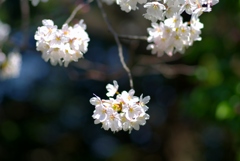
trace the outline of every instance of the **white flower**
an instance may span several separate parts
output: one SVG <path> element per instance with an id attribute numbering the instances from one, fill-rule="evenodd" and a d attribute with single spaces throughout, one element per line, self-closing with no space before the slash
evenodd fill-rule
<path id="1" fill-rule="evenodd" d="M 136 10 L 137 8 L 137 1 L 135 0 L 116 0 L 116 2 L 119 6 L 120 4 L 121 10 L 122 10 L 126 12 L 130 12 L 132 10 Z"/>
<path id="2" fill-rule="evenodd" d="M 200 0 L 201 4 L 203 5 L 207 5 L 206 9 L 207 8 L 206 10 L 204 11 L 209 12 L 211 11 L 211 6 L 215 5 L 220 1 L 218 0 Z"/>
<path id="3" fill-rule="evenodd" d="M 33 6 L 37 6 L 40 1 L 44 2 L 48 2 L 48 0 L 29 0 L 31 1 Z"/>
<path id="4" fill-rule="evenodd" d="M 149 34 L 148 41 L 150 43 L 147 47 L 148 50 L 151 50 L 152 54 L 157 54 L 157 56 L 161 56 L 165 53 L 170 56 L 177 52 L 182 53 L 190 46 L 192 45 L 194 41 L 200 41 L 201 39 L 200 35 L 201 33 L 201 29 L 203 28 L 203 24 L 199 21 L 199 19 L 197 15 L 192 15 L 191 20 L 189 23 L 183 23 L 183 19 L 180 15 L 176 14 L 174 14 L 174 16 L 165 20 L 164 22 L 160 22 L 159 24 L 155 23 L 152 23 L 152 28 L 148 28 L 147 30 Z"/>
<path id="5" fill-rule="evenodd" d="M 93 105 L 97 105 L 102 103 L 101 99 L 97 96 L 96 97 L 92 97 L 90 100 L 90 103 Z"/>
<path id="6" fill-rule="evenodd" d="M 99 104 L 95 106 L 95 108 L 94 113 L 92 117 L 98 121 L 99 122 L 104 122 L 107 118 L 107 109 L 103 104 Z"/>
<path id="7" fill-rule="evenodd" d="M 135 103 L 139 101 L 139 98 L 136 96 L 134 96 L 135 90 L 134 89 L 130 89 L 129 92 L 125 91 L 122 92 L 121 95 L 117 95 L 117 99 L 121 100 L 122 101 L 126 104 L 131 104 Z"/>
<path id="8" fill-rule="evenodd" d="M 4 23 L 0 21 L 0 44 L 2 44 L 7 38 L 10 32 L 10 26 L 9 25 Z"/>
<path id="9" fill-rule="evenodd" d="M 174 16 L 174 14 L 178 14 L 179 10 L 179 7 L 168 7 L 166 11 L 165 10 L 164 15 L 168 18 L 170 18 Z"/>
<path id="10" fill-rule="evenodd" d="M 109 97 L 111 97 L 115 95 L 118 90 L 119 85 L 118 85 L 117 81 L 114 80 L 113 82 L 113 86 L 112 84 L 107 84 L 106 88 L 108 92 L 106 95 Z"/>
<path id="11" fill-rule="evenodd" d="M 53 66 L 58 64 L 60 65 L 64 64 L 66 68 L 70 62 L 73 61 L 77 62 L 79 58 L 82 58 L 84 53 L 86 53 L 88 49 L 88 43 L 90 40 L 85 30 L 86 26 L 83 21 L 84 20 L 80 20 L 79 23 L 74 25 L 73 27 L 66 24 L 62 25 L 62 29 L 58 29 L 57 27 L 52 20 L 47 19 L 42 21 L 43 25 L 43 26 L 39 27 L 35 34 L 34 38 L 37 40 L 36 44 L 37 50 L 42 52 L 42 56 L 45 61 L 51 60 L 50 61 Z"/>
<path id="12" fill-rule="evenodd" d="M 5 62 L 6 58 L 6 56 L 0 49 L 0 65 L 1 65 Z"/>
<path id="13" fill-rule="evenodd" d="M 133 103 L 132 105 L 126 104 L 123 106 L 122 111 L 123 112 L 125 113 L 125 116 L 127 120 L 132 121 L 136 120 L 136 118 L 139 118 L 137 117 L 144 115 L 142 114 L 146 114 L 145 113 L 144 109 L 140 106 L 136 104 Z"/>
<path id="14" fill-rule="evenodd" d="M 147 96 L 143 98 L 143 93 L 140 97 L 139 104 L 144 110 L 145 111 L 149 110 L 148 109 L 148 106 L 145 105 L 150 101 L 150 96 Z"/>
<path id="15" fill-rule="evenodd" d="M 147 2 L 144 6 L 144 8 L 147 8 L 147 13 L 145 14 L 144 15 L 145 18 L 151 20 L 152 22 L 156 22 L 158 20 L 162 20 L 164 18 L 163 14 L 163 10 L 166 10 L 166 7 L 162 4 L 158 2 Z"/>
<path id="16" fill-rule="evenodd" d="M 170 56 L 172 55 L 173 49 L 172 45 L 173 39 L 174 28 L 169 27 L 164 24 L 165 23 L 160 22 L 159 25 L 155 24 L 152 24 L 152 27 L 154 28 L 148 28 L 149 35 L 151 35 L 148 38 L 148 42 L 153 42 L 153 44 L 149 44 L 147 47 L 147 49 L 152 50 L 152 54 L 158 54 L 156 55 L 161 56 L 164 54 L 162 53 L 166 53 Z"/>
<path id="17" fill-rule="evenodd" d="M 132 130 L 132 129 L 139 130 L 140 126 L 138 125 L 144 125 L 146 124 L 146 120 L 148 120 L 150 118 L 148 114 L 145 113 L 143 116 L 137 117 L 137 119 L 136 119 L 132 121 L 131 121 L 127 119 L 126 118 L 124 115 L 120 117 L 122 117 L 123 126 L 122 127 L 124 131 L 128 131 L 128 129 L 130 134 Z"/>
<path id="18" fill-rule="evenodd" d="M 182 24 L 182 17 L 180 15 L 176 14 L 174 14 L 173 17 L 166 19 L 164 22 L 165 25 L 171 28 L 176 28 L 180 25 Z"/>
<path id="19" fill-rule="evenodd" d="M 108 130 L 110 127 L 111 131 L 116 132 L 122 129 L 122 125 L 119 114 L 111 108 L 109 108 L 107 112 L 108 116 L 107 114 L 108 119 L 107 120 L 103 122 L 103 128 L 106 130 Z"/>
<path id="20" fill-rule="evenodd" d="M 134 10 L 138 9 L 137 5 L 138 3 L 141 4 L 145 3 L 148 1 L 146 0 L 116 0 L 116 3 L 122 8 L 120 9 L 126 12 L 131 12 L 129 11 Z"/>
<path id="21" fill-rule="evenodd" d="M 199 31 L 200 30 L 205 26 L 200 22 L 200 21 L 198 17 L 192 16 L 191 19 L 190 24 L 193 29 L 194 27 L 194 29 Z"/>
<path id="22" fill-rule="evenodd" d="M 103 129 L 108 130 L 110 129 L 111 131 L 116 132 L 122 130 L 131 132 L 132 129 L 139 130 L 140 126 L 145 124 L 147 119 L 149 119 L 149 115 L 145 113 L 148 109 L 149 108 L 145 105 L 149 102 L 150 98 L 149 96 L 142 98 L 142 94 L 139 101 L 139 97 L 134 96 L 135 91 L 132 89 L 128 91 L 130 92 L 123 91 L 121 94 L 117 92 L 117 94 L 116 99 L 112 98 L 115 94 L 118 89 L 118 85 L 116 81 L 113 81 L 115 85 L 109 84 L 108 83 L 106 87 L 108 91 L 108 94 L 107 94 L 110 98 L 106 100 L 101 98 L 97 96 L 93 97 L 90 99 L 90 103 L 95 106 L 95 109 L 92 116 L 94 120 L 94 123 L 97 124 L 101 123 Z"/>
<path id="23" fill-rule="evenodd" d="M 16 52 L 13 52 L 9 53 L 6 59 L 0 64 L 1 68 L 0 73 L 0 77 L 2 80 L 7 79 L 15 78 L 19 76 L 21 68 L 22 58 L 20 54 L 21 53 Z M 4 54 L 2 53 L 0 52 L 0 54 Z"/>

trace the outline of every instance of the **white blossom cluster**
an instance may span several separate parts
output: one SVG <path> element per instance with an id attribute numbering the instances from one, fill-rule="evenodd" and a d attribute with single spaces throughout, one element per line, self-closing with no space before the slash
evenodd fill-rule
<path id="1" fill-rule="evenodd" d="M 72 27 L 73 26 L 68 26 L 68 24 L 64 24 L 60 30 L 56 25 L 55 26 L 53 21 L 49 19 L 42 20 L 43 26 L 39 27 L 34 36 L 37 41 L 36 44 L 37 50 L 42 52 L 42 58 L 46 61 L 50 60 L 50 61 L 52 65 L 56 65 L 59 63 L 61 66 L 64 62 L 64 66 L 67 67 L 69 63 L 69 62 L 73 61 L 77 62 L 79 58 L 82 58 L 84 53 L 87 52 L 88 47 L 89 37 L 86 31 L 86 26 L 82 19 L 80 20 L 78 24 L 76 24 Z"/>
<path id="2" fill-rule="evenodd" d="M 184 53 L 186 48 L 192 45 L 194 41 L 200 41 L 201 39 L 200 35 L 203 24 L 200 22 L 199 17 L 203 12 L 211 12 L 211 6 L 216 4 L 219 0 L 177 0 L 179 1 L 173 0 L 165 0 L 161 1 L 149 2 L 144 5 L 144 8 L 147 8 L 147 13 L 143 15 L 146 19 L 152 20 L 152 28 L 147 29 L 149 34 L 148 41 L 152 44 L 149 44 L 146 48 L 152 51 L 152 54 L 157 54 L 157 56 L 161 56 L 165 53 L 170 56 L 177 52 Z M 192 16 L 190 22 L 183 22 L 183 19 L 181 15 L 184 12 Z"/>
<path id="3" fill-rule="evenodd" d="M 201 39 L 200 35 L 203 24 L 199 20 L 199 16 L 204 12 L 211 12 L 211 7 L 219 2 L 219 0 L 158 0 L 154 1 L 142 0 L 102 0 L 108 4 L 115 2 L 120 6 L 122 10 L 127 12 L 138 9 L 137 4 L 143 4 L 143 8 L 146 8 L 146 13 L 142 16 L 152 22 L 152 27 L 147 29 L 149 34 L 148 41 L 150 43 L 146 49 L 152 50 L 152 54 L 156 54 L 160 57 L 164 52 L 170 56 L 177 52 L 184 53 L 185 49 L 192 45 L 194 41 L 200 41 Z M 192 16 L 190 22 L 183 22 L 182 13 L 184 12 Z"/>
<path id="4" fill-rule="evenodd" d="M 147 2 L 144 6 L 144 8 L 147 8 L 147 13 L 143 16 L 153 22 L 164 20 L 166 18 L 172 18 L 175 14 L 180 15 L 185 11 L 187 14 L 192 15 L 194 16 L 192 17 L 198 17 L 204 12 L 210 12 L 211 10 L 211 6 L 216 4 L 220 1 L 218 0 L 159 0 L 161 1 Z"/>
<path id="5" fill-rule="evenodd" d="M 172 17 L 168 19 L 167 18 L 164 22 L 156 23 L 152 23 L 152 28 L 148 28 L 149 37 L 148 38 L 148 42 L 153 42 L 147 46 L 147 50 L 148 49 L 152 50 L 152 54 L 157 54 L 157 56 L 161 56 L 165 53 L 170 56 L 177 52 L 182 53 L 184 53 L 185 49 L 193 44 L 194 41 L 200 41 L 201 39 L 200 35 L 201 33 L 201 29 L 203 28 L 203 24 L 201 22 L 200 23 L 198 18 L 192 17 L 190 24 L 189 26 L 187 22 L 183 23 L 182 17 L 181 16 L 176 14 Z"/>
<path id="6" fill-rule="evenodd" d="M 3 80 L 14 78 L 18 77 L 20 73 L 21 66 L 22 60 L 21 54 L 17 52 L 10 52 L 6 58 L 6 55 L 2 52 L 0 50 L 0 79 Z"/>
<path id="7" fill-rule="evenodd" d="M 127 131 L 131 132 L 132 129 L 139 130 L 140 126 L 141 125 L 145 125 L 147 119 L 148 120 L 149 119 L 149 115 L 145 112 L 148 110 L 148 106 L 145 105 L 150 101 L 150 96 L 143 97 L 143 95 L 139 96 L 141 97 L 134 96 L 135 91 L 132 88 L 129 92 L 125 91 L 121 93 L 118 92 L 118 86 L 119 88 L 117 81 L 113 80 L 113 84 L 107 84 L 106 88 L 108 92 L 106 95 L 110 98 L 108 99 L 101 99 L 101 98 L 97 96 L 93 97 L 90 99 L 90 103 L 96 107 L 92 116 L 95 120 L 94 123 L 97 124 L 101 123 L 103 128 L 106 130 L 110 130 L 109 129 L 113 132 L 117 132 L 121 130 Z M 114 95 L 116 95 L 116 98 L 113 98 Z"/>

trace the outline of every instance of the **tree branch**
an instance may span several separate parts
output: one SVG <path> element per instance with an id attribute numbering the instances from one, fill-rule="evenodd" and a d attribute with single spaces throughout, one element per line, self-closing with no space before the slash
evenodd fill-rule
<path id="1" fill-rule="evenodd" d="M 127 39 L 134 40 L 140 40 L 147 41 L 147 36 L 142 36 L 128 35 L 118 35 L 119 38 Z"/>
<path id="2" fill-rule="evenodd" d="M 79 4 L 72 12 L 70 16 L 66 21 L 64 24 L 68 24 L 75 16 L 78 11 L 85 5 L 83 4 Z"/>
<path id="3" fill-rule="evenodd" d="M 122 46 L 120 42 L 119 38 L 117 34 L 114 30 L 110 24 L 106 14 L 102 6 L 102 4 L 100 0 L 97 0 L 98 7 L 100 8 L 102 15 L 102 16 L 104 20 L 107 25 L 108 29 L 112 34 L 114 37 L 116 43 L 118 47 L 118 52 L 120 59 L 121 62 L 123 67 L 128 74 L 129 79 L 130 83 L 130 86 L 133 90 L 133 84 L 132 75 L 129 68 L 127 66 L 124 60 Z"/>
<path id="4" fill-rule="evenodd" d="M 21 45 L 21 49 L 26 49 L 28 45 L 29 31 L 29 20 L 30 22 L 29 13 L 29 4 L 28 0 L 22 0 L 20 1 L 21 13 L 22 23 L 21 25 L 23 33 L 23 43 Z"/>
<path id="5" fill-rule="evenodd" d="M 2 3 L 6 0 L 0 0 L 0 5 L 1 7 Z"/>
<path id="6" fill-rule="evenodd" d="M 80 4 L 74 9 L 69 17 L 64 24 L 68 24 L 71 20 L 72 22 L 72 20 L 80 9 L 82 8 L 87 4 L 89 4 L 94 0 L 88 0 L 86 3 L 86 4 Z"/>

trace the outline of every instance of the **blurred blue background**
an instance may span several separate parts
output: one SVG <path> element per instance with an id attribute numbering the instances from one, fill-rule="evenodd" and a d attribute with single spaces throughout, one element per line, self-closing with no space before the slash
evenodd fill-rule
<path id="1" fill-rule="evenodd" d="M 95 125 L 92 116 L 94 108 L 88 101 L 94 94 L 106 99 L 106 85 L 114 80 L 118 81 L 121 90 L 129 90 L 129 82 L 127 74 L 123 69 L 118 56 L 116 44 L 112 36 L 108 31 L 95 2 L 79 11 L 71 23 L 73 24 L 83 18 L 87 26 L 87 31 L 91 40 L 89 44 L 88 51 L 78 63 L 70 63 L 69 67 L 52 66 L 41 58 L 41 54 L 35 50 L 34 34 L 43 19 L 52 19 L 57 25 L 61 26 L 71 13 L 75 6 L 82 1 L 65 0 L 57 1 L 50 0 L 46 3 L 40 3 L 36 8 L 30 4 L 30 19 L 28 33 L 27 48 L 21 49 L 22 65 L 20 77 L 0 82 L 0 161 L 78 161 L 82 160 L 135 161 L 240 161 L 240 69 L 240 1 L 232 0 L 222 1 L 214 7 L 212 12 L 203 14 L 200 18 L 204 26 L 202 33 L 202 41 L 196 42 L 188 49 L 184 55 L 177 54 L 172 57 L 165 56 L 158 58 L 146 50 L 147 43 L 143 41 L 122 39 L 125 59 L 132 71 L 135 91 L 138 97 L 142 94 L 151 96 L 148 113 L 150 118 L 145 126 L 141 126 L 139 131 L 113 133 L 102 129 L 100 125 Z M 140 9 L 129 13 L 123 13 L 117 5 L 108 6 L 104 5 L 113 27 L 120 34 L 147 36 L 146 28 L 150 26 L 150 22 L 142 17 L 144 11 Z M 14 47 L 20 47 L 25 35 L 21 28 L 22 23 L 20 5 L 19 0 L 8 0 L 0 5 L 0 20 L 11 25 L 11 34 L 3 49 L 7 53 Z"/>

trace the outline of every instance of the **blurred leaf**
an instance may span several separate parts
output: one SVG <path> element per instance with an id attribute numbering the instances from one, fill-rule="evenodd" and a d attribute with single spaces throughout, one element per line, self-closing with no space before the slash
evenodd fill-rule
<path id="1" fill-rule="evenodd" d="M 228 102 L 224 101 L 222 102 L 220 102 L 217 107 L 216 112 L 216 117 L 221 120 L 232 118 L 234 116 L 233 112 L 233 108 L 230 106 Z"/>
<path id="2" fill-rule="evenodd" d="M 206 81 L 206 84 L 210 86 L 215 86 L 221 84 L 223 80 L 223 76 L 219 69 L 219 63 L 217 57 L 213 54 L 207 54 L 203 55 L 200 61 L 200 64 L 203 66 L 201 70 L 202 70 L 200 74 L 201 74 L 201 77 L 205 77 Z"/>
<path id="3" fill-rule="evenodd" d="M 16 123 L 15 123 L 11 121 L 6 121 L 2 123 L 1 126 L 1 133 L 4 138 L 8 141 L 12 141 L 16 140 L 19 136 L 20 135 L 20 131 Z"/>

